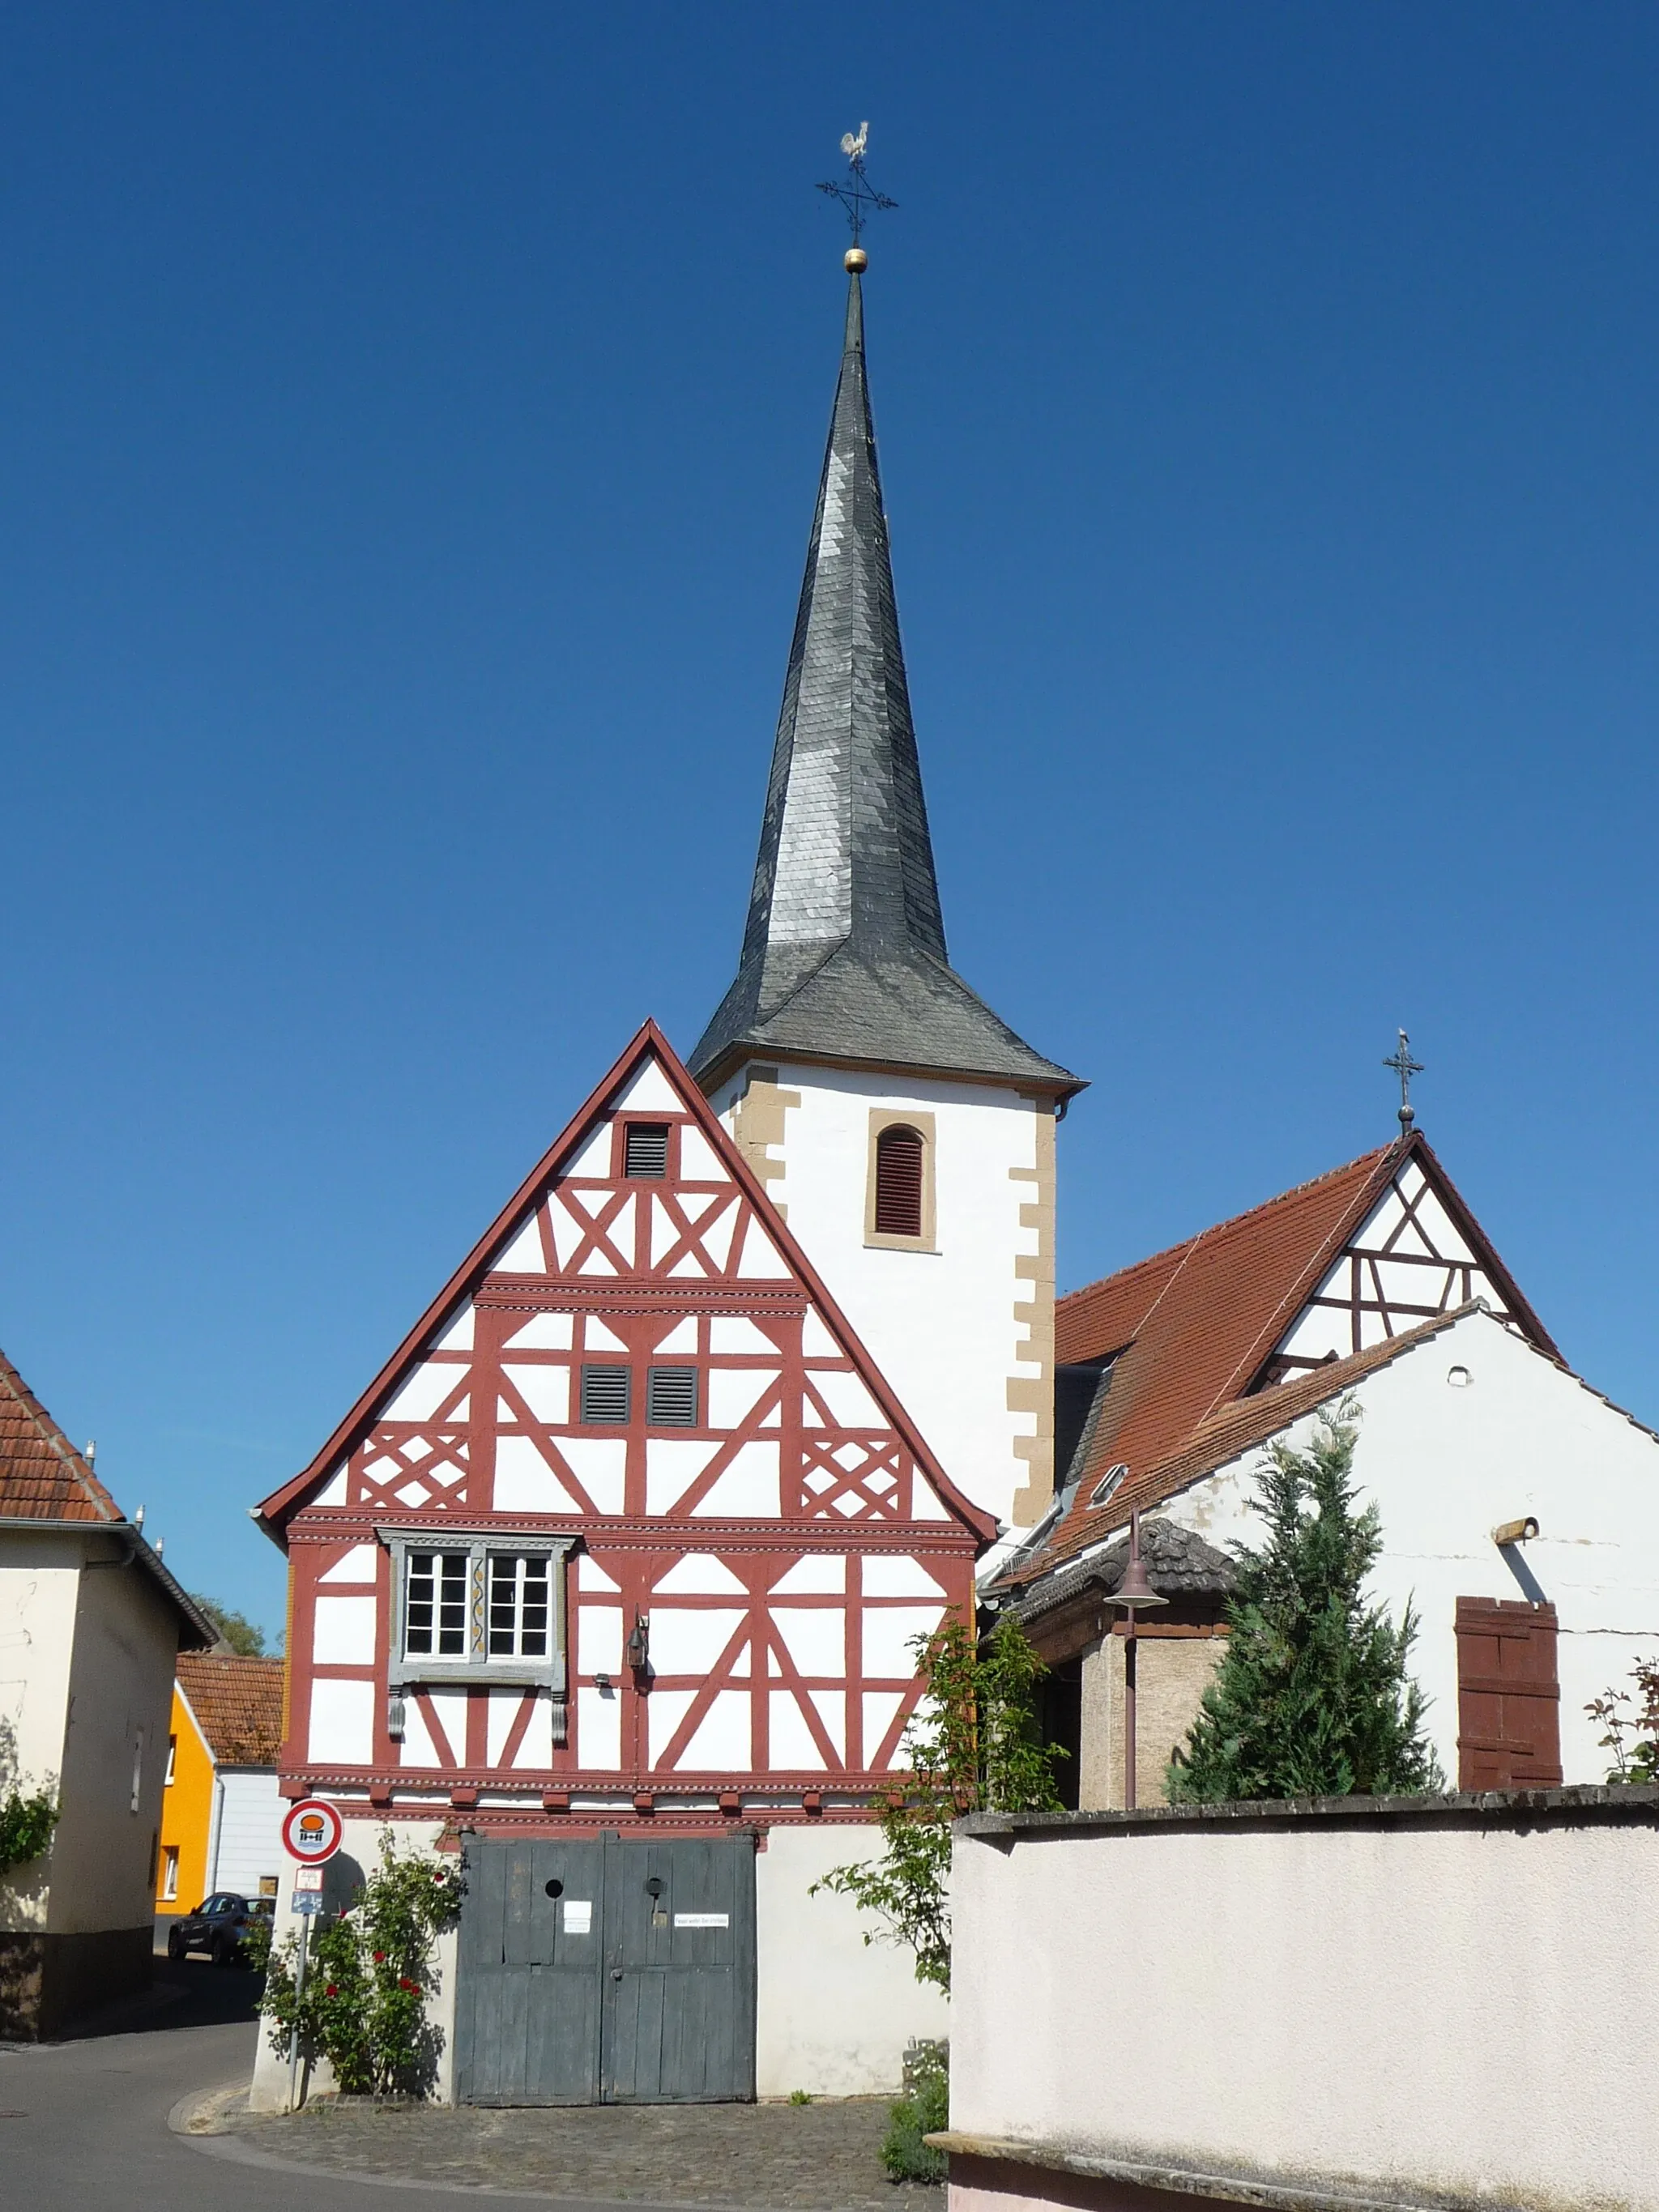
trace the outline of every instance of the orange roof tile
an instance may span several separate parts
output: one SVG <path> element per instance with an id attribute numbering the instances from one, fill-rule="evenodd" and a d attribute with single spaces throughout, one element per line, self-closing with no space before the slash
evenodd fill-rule
<path id="1" fill-rule="evenodd" d="M 0 1518 L 91 1522 L 122 1521 L 124 1516 L 85 1458 L 71 1444 L 9 1361 L 0 1355 Z"/>
<path id="2" fill-rule="evenodd" d="M 1040 1551 L 1013 1566 L 1016 1577 L 1047 1571 L 1064 1559 L 1268 1435 L 1443 1325 L 1449 1316 L 1288 1384 L 1249 1396 L 1291 1323 L 1408 1158 L 1416 1158 L 1483 1255 L 1483 1264 L 1527 1336 L 1552 1358 L 1556 1350 L 1420 1133 L 1414 1132 L 1057 1302 L 1056 1358 L 1060 1364 L 1111 1364 L 1111 1375 L 1066 1517 Z M 1087 1503 L 1101 1475 L 1120 1462 L 1129 1470 L 1104 1514 Z"/>
<path id="3" fill-rule="evenodd" d="M 276 1763 L 282 1733 L 283 1661 L 275 1658 L 250 1657 L 212 1653 L 180 1653 L 176 1668 L 179 1685 L 217 1764 L 223 1765 L 270 1765 Z"/>

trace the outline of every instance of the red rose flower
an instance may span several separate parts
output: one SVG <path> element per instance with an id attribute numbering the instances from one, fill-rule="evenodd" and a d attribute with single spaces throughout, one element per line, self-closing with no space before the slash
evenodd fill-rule
<path id="1" fill-rule="evenodd" d="M 325 1996 L 331 1998 L 337 1996 L 337 1984 L 331 1984 L 326 1986 L 325 1993 Z"/>
<path id="2" fill-rule="evenodd" d="M 400 1990 L 417 1995 L 421 1993 L 419 1984 L 408 1978 L 400 1978 L 398 1986 Z"/>
<path id="3" fill-rule="evenodd" d="M 374 1963 L 384 1963 L 386 1954 L 382 1951 L 376 1950 L 373 1954 Z"/>

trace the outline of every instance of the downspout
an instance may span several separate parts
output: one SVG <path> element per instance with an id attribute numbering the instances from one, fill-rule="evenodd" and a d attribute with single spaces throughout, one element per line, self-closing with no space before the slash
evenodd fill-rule
<path id="1" fill-rule="evenodd" d="M 216 1759 L 213 1764 L 213 1799 L 208 1851 L 207 1890 L 210 1893 L 220 1887 L 218 1867 L 222 1841 L 224 1799 L 224 1783 Z"/>

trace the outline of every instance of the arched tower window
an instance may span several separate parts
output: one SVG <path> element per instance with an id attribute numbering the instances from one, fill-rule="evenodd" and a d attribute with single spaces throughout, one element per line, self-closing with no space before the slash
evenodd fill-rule
<path id="1" fill-rule="evenodd" d="M 923 1234 L 925 1144 L 920 1130 L 905 1124 L 893 1124 L 879 1131 L 876 1144 L 874 1225 L 878 1235 L 918 1238 Z"/>

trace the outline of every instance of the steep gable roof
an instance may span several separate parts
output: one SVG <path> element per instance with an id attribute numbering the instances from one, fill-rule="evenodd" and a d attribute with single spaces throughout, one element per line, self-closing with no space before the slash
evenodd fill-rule
<path id="1" fill-rule="evenodd" d="M 765 1275 L 793 1277 L 823 1322 L 939 1501 L 937 1510 L 988 1543 L 996 1525 L 952 1485 L 717 1116 L 655 1023 L 647 1022 L 306 1468 L 260 1504 L 255 1516 L 280 1545 L 288 1518 L 324 1489 L 431 1352 L 445 1357 L 441 1340 L 492 1273 L 561 1272 L 563 1265 L 548 1249 L 560 1232 L 543 1214 L 550 1191 L 575 1170 L 601 1126 L 631 1103 L 646 1103 L 690 1118 L 714 1158 L 722 1182 L 735 1186 L 751 1217 L 742 1250 L 728 1253 L 730 1265 L 747 1267 L 754 1235 L 769 1249 L 761 1263 Z M 588 1214 L 580 1240 L 592 1247 L 587 1261 L 571 1261 L 581 1275 L 590 1265 L 602 1271 L 590 1278 L 596 1296 L 623 1267 L 607 1255 L 605 1227 L 597 1214 Z M 686 1273 L 683 1289 L 687 1304 L 718 1310 L 723 1285 L 706 1273 Z"/>
<path id="2" fill-rule="evenodd" d="M 176 1675 L 179 1688 L 216 1763 L 221 1765 L 275 1765 L 282 1738 L 283 1662 L 280 1659 L 205 1653 L 184 1653 L 177 1661 Z"/>
<path id="3" fill-rule="evenodd" d="M 118 1523 L 125 1517 L 87 1460 L 72 1444 L 7 1359 L 0 1354 L 0 1518 Z"/>
<path id="4" fill-rule="evenodd" d="M 1016 1579 L 1044 1571 L 1192 1480 L 1213 1447 L 1213 1465 L 1275 1432 L 1302 1395 L 1315 1406 L 1472 1304 L 1446 1286 L 1474 1277 L 1530 1342 L 1553 1358 L 1557 1350 L 1424 1138 L 1416 1131 L 1058 1302 L 1055 1355 L 1060 1364 L 1102 1367 L 1101 1396 L 1070 1477 L 1076 1491 L 1061 1521 L 1039 1552 L 1010 1565 Z M 1403 1212 L 1400 1189 L 1429 1194 L 1469 1262 L 1436 1263 L 1438 1314 L 1417 1309 L 1409 1328 L 1379 1312 L 1376 1341 L 1337 1358 L 1330 1352 L 1288 1363 L 1293 1379 L 1274 1382 L 1274 1355 L 1305 1334 L 1306 1317 L 1322 1305 L 1341 1310 L 1328 1287 L 1361 1232 L 1387 1206 Z M 1105 1473 L 1119 1464 L 1127 1468 L 1106 1519 L 1090 1500 Z M 1402 1251 L 1397 1267 L 1425 1264 Z"/>

